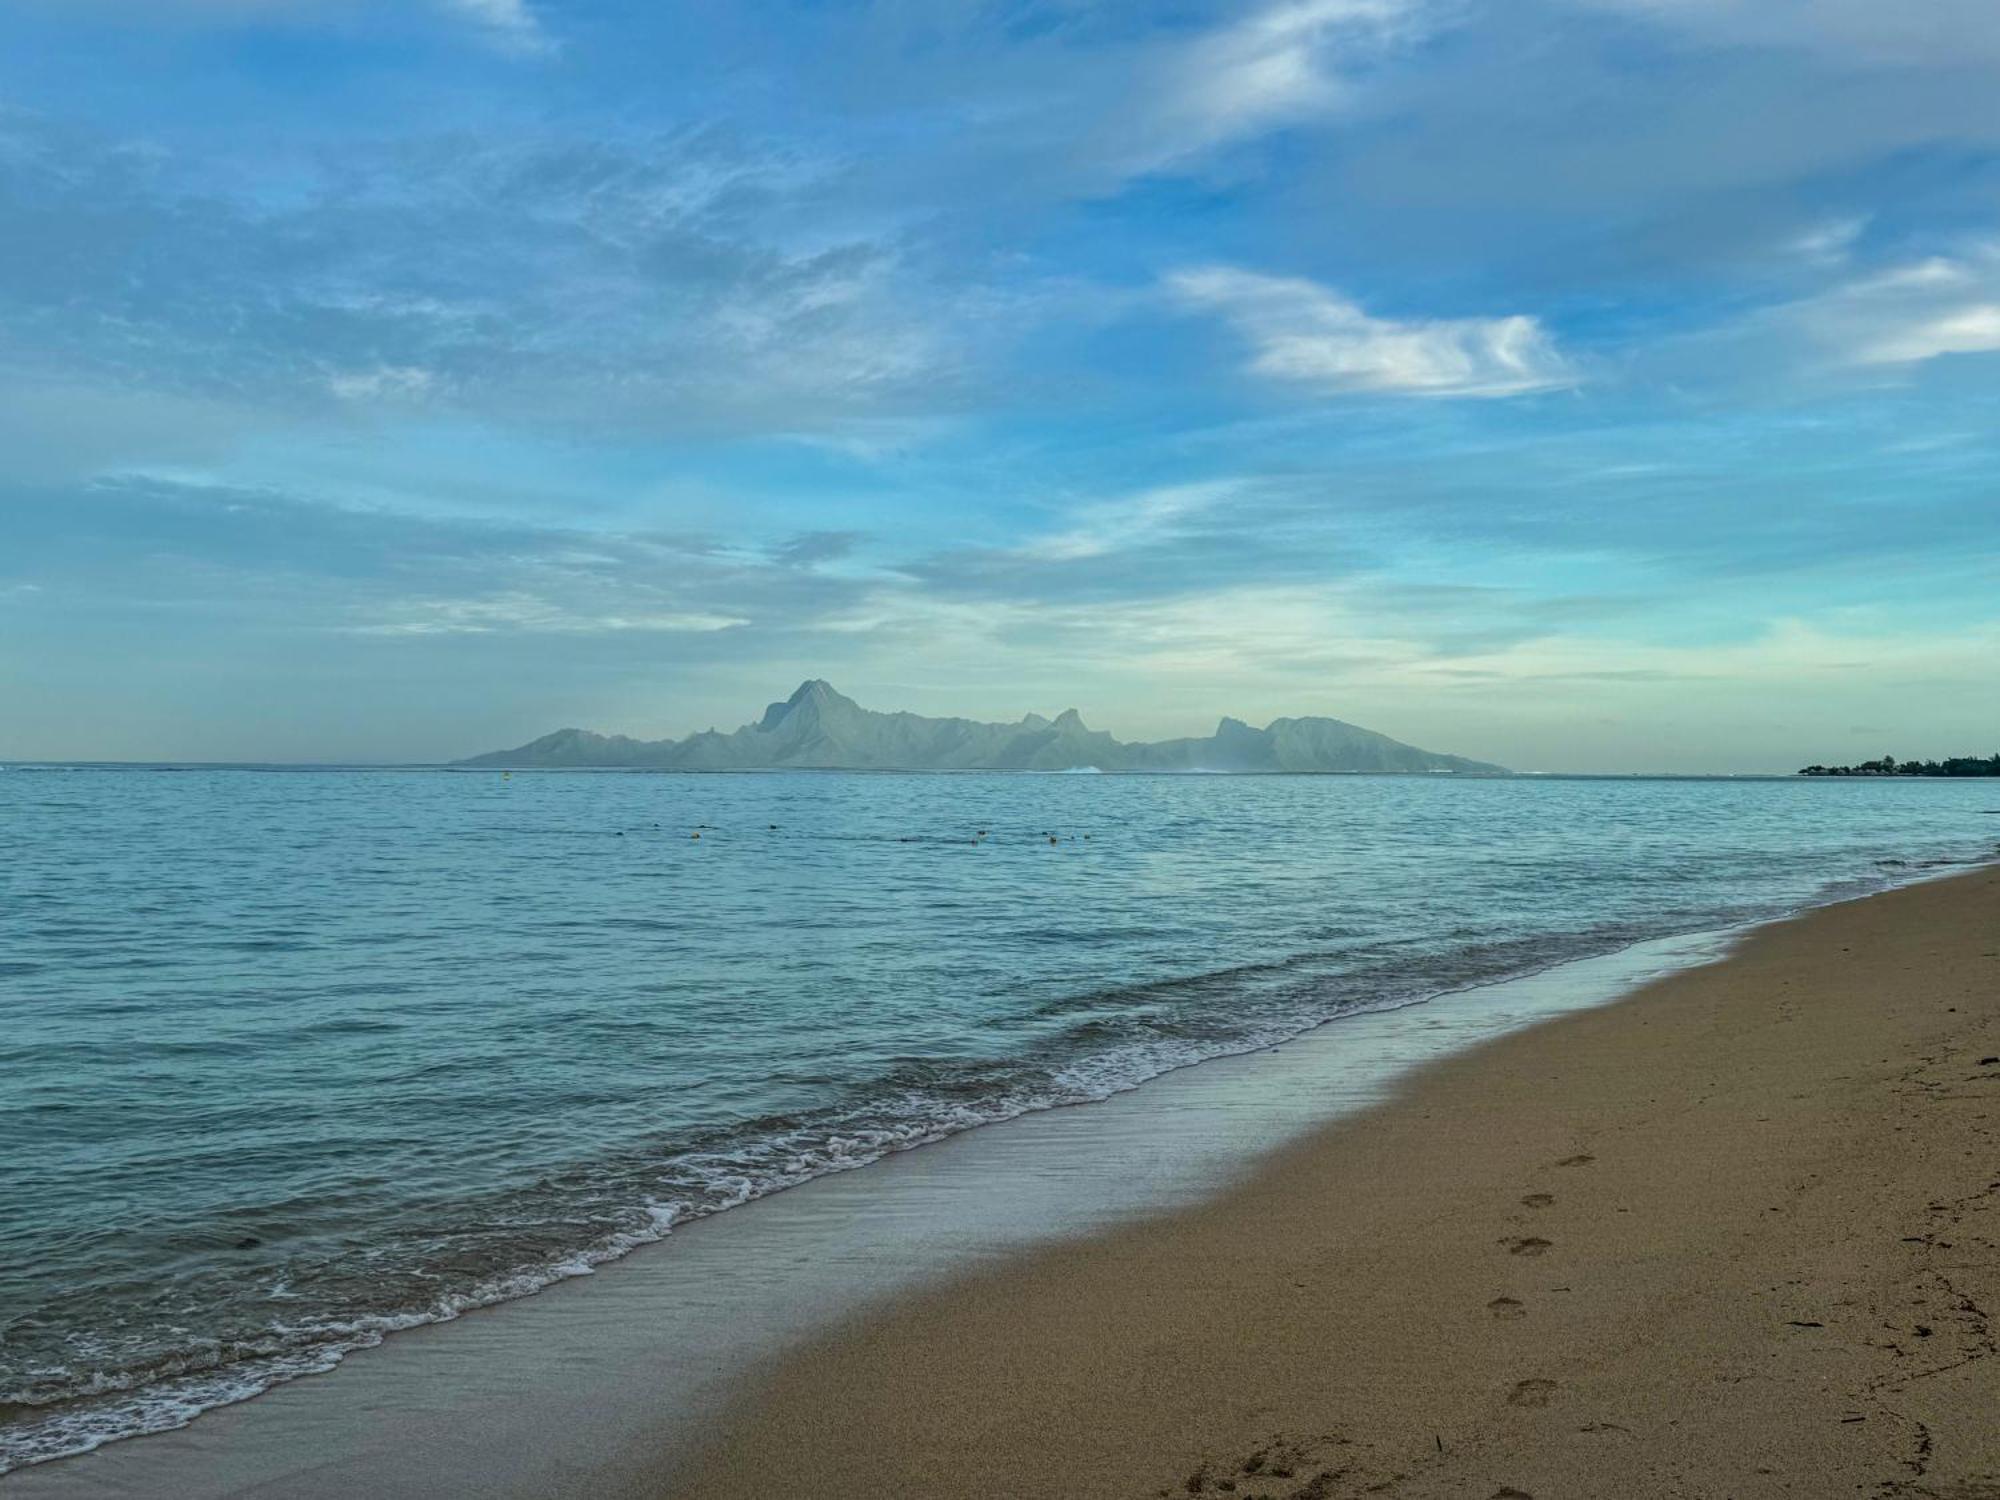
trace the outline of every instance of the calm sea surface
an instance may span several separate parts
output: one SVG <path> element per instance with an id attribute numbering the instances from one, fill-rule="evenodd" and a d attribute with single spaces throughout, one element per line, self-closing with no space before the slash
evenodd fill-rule
<path id="1" fill-rule="evenodd" d="M 1766 916 L 1994 852 L 2000 784 L 1270 777 L 632 775 L 13 768 L 0 782 L 0 1470 L 182 1422 L 408 1326 L 537 1289 L 666 1233 L 672 1223 L 988 1121 L 1117 1092 L 1178 1065 L 1270 1043 L 1310 1026 L 1664 935 Z"/>

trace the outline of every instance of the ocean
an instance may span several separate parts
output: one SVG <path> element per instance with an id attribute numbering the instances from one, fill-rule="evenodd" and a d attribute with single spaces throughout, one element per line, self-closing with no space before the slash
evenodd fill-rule
<path id="1" fill-rule="evenodd" d="M 409 1327 L 531 1292 L 669 1234 L 675 1224 L 982 1124 L 1134 1088 L 1163 1072 L 1337 1022 L 1661 937 L 1752 921 L 1994 855 L 2000 787 L 1975 781 L 773 774 L 715 775 L 17 767 L 0 773 L 0 1398 L 0 1471 L 185 1422 Z"/>

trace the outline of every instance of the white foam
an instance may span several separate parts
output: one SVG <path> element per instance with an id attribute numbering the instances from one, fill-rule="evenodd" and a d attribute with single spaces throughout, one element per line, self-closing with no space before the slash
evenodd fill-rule
<path id="1" fill-rule="evenodd" d="M 268 1332 L 285 1347 L 224 1367 L 143 1383 L 99 1371 L 42 1419 L 17 1419 L 0 1430 L 0 1472 L 89 1451 L 115 1440 L 185 1427 L 207 1410 L 253 1397 L 280 1383 L 331 1370 L 354 1350 L 373 1347 L 395 1332 L 456 1319 L 466 1312 L 531 1295 L 670 1236 L 675 1227 L 834 1173 L 850 1171 L 984 1125 L 1125 1093 L 1167 1073 L 1210 1060 L 1260 1051 L 1348 1016 L 1402 1009 L 1449 992 L 1431 989 L 1360 1005 L 1272 1018 L 1229 1038 L 1157 1039 L 1072 1060 L 1049 1073 L 1039 1089 L 1011 1088 L 979 1100 L 937 1100 L 912 1092 L 873 1105 L 874 1121 L 827 1122 L 746 1144 L 726 1160 L 689 1154 L 664 1164 L 690 1173 L 697 1193 L 642 1201 L 635 1207 L 636 1224 L 541 1264 L 519 1267 L 441 1296 L 427 1307 L 344 1319 L 269 1323 Z M 1797 911 L 1895 887 L 1942 878 L 1980 859 L 1911 859 L 1883 873 L 1829 883 Z M 1586 946 L 1505 976 L 1515 979 L 1591 955 Z M 1728 936 L 1783 914 L 1771 912 L 1718 932 L 1718 947 Z M 761 1171 L 743 1171 L 742 1155 L 755 1155 Z M 293 1296 L 287 1283 L 279 1282 L 272 1298 Z"/>

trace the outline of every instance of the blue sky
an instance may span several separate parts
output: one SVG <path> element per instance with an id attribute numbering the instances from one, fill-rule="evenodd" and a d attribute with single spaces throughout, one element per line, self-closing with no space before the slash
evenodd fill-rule
<path id="1" fill-rule="evenodd" d="M 1094 724 L 1133 738 L 1206 731 L 1218 715 L 1334 714 L 1428 746 L 1541 770 L 1759 770 L 1875 755 L 1992 752 L 2000 727 L 2000 10 L 1965 0 L 1282 0 L 1272 4 L 775 0 L 0 0 L 0 757 L 427 760 L 473 753 L 569 724 L 655 736 L 743 722 L 809 675 L 876 706 L 1005 718 L 1078 704 Z"/>

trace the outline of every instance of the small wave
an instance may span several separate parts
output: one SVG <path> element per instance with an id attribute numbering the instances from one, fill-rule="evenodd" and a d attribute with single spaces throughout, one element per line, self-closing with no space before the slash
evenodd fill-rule
<path id="1" fill-rule="evenodd" d="M 624 1226 L 591 1242 L 495 1272 L 422 1303 L 355 1316 L 270 1321 L 259 1339 L 205 1347 L 178 1370 L 155 1363 L 0 1393 L 0 1401 L 42 1413 L 0 1428 L 0 1471 L 96 1448 L 107 1441 L 185 1426 L 206 1409 L 248 1398 L 279 1383 L 330 1370 L 349 1354 L 405 1329 L 455 1319 L 467 1311 L 539 1292 L 670 1235 L 675 1227 L 814 1180 L 1026 1114 L 1107 1099 L 1172 1071 L 1216 1058 L 1262 1050 L 1341 1017 L 1411 1005 L 1435 995 L 1622 946 L 1644 935 L 1620 926 L 1557 938 L 1494 943 L 1430 958 L 1430 967 L 1412 970 L 1409 955 L 1387 955 L 1338 975 L 1313 972 L 1329 955 L 1252 965 L 1089 994 L 1043 1008 L 1046 1015 L 1073 1019 L 1042 1047 L 1046 1062 L 1021 1057 L 967 1065 L 914 1056 L 878 1076 L 867 1097 L 840 1109 L 756 1119 L 662 1154 L 600 1165 L 574 1182 L 543 1186 L 600 1195 L 631 1194 L 649 1180 L 673 1191 L 641 1199 Z M 1264 1009 L 1230 1023 L 1200 1020 L 1206 998 L 1263 984 Z M 1182 1002 L 1158 1015 L 1130 1010 L 1142 1000 Z"/>
<path id="2" fill-rule="evenodd" d="M 96 1448 L 110 1440 L 186 1426 L 204 1411 L 334 1367 L 348 1354 L 408 1328 L 455 1319 L 467 1311 L 535 1293 L 670 1235 L 677 1226 L 807 1182 L 1023 1114 L 1109 1098 L 1182 1067 L 1272 1046 L 1333 1020 L 1396 1008 L 1660 937 L 1782 915 L 1782 910 L 1688 909 L 1645 923 L 1611 923 L 1574 931 L 1507 937 L 1461 928 L 1451 948 L 1427 951 L 1390 940 L 1133 985 L 1104 987 L 1046 1001 L 1034 1014 L 1050 1031 L 1022 1053 L 986 1060 L 898 1059 L 859 1096 L 835 1107 L 757 1118 L 692 1139 L 665 1143 L 534 1185 L 554 1202 L 618 1203 L 616 1228 L 473 1273 L 442 1292 L 360 1314 L 310 1313 L 308 1293 L 287 1273 L 265 1282 L 267 1303 L 298 1311 L 269 1319 L 254 1338 L 203 1345 L 178 1365 L 153 1361 L 41 1370 L 25 1387 L 0 1391 L 0 1472 Z M 1870 876 L 1826 883 L 1809 904 L 1838 900 L 1968 860 L 1884 857 Z M 515 1220 L 495 1210 L 476 1228 L 503 1236 Z M 549 1209 L 536 1227 L 562 1220 Z"/>

